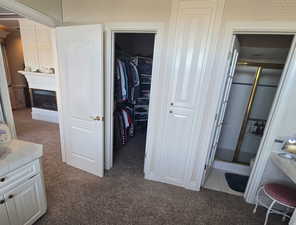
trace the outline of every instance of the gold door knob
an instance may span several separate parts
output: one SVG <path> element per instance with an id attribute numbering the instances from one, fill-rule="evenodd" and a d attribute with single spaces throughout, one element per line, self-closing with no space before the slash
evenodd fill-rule
<path id="1" fill-rule="evenodd" d="M 98 121 L 104 121 L 104 117 L 97 116 L 95 117 L 89 117 L 93 120 Z"/>

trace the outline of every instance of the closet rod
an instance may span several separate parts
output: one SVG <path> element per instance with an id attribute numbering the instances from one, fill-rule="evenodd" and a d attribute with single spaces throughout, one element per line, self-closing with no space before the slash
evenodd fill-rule
<path id="1" fill-rule="evenodd" d="M 282 69 L 284 68 L 284 64 L 268 63 L 261 63 L 246 61 L 240 61 L 239 60 L 238 65 L 242 65 L 256 67 L 268 68 L 273 69 Z"/>

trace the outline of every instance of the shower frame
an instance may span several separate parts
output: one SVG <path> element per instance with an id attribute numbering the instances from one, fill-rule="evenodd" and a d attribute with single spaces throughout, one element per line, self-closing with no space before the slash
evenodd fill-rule
<path id="1" fill-rule="evenodd" d="M 246 132 L 247 126 L 253 106 L 258 86 L 261 76 L 263 69 L 282 69 L 284 68 L 284 64 L 267 63 L 259 63 L 247 61 L 240 61 L 236 64 L 239 65 L 254 67 L 257 67 L 254 80 L 252 86 L 251 92 L 248 99 L 247 107 L 244 114 L 243 121 L 240 131 L 237 144 L 235 149 L 234 154 L 232 161 L 236 163 L 245 164 L 245 163 L 239 161 L 239 157 L 241 149 Z"/>

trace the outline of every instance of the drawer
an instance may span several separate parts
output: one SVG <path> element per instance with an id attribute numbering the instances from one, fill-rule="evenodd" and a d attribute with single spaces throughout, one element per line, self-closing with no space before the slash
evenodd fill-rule
<path id="1" fill-rule="evenodd" d="M 5 175 L 0 177 L 0 189 L 13 183 L 17 183 L 22 182 L 26 180 L 39 173 L 40 173 L 40 167 L 39 160 L 36 160 L 23 166 Z"/>

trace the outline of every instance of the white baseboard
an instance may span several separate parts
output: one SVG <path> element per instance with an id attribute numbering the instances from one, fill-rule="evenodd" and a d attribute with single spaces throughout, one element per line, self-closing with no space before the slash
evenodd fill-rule
<path id="1" fill-rule="evenodd" d="M 217 160 L 215 160 L 213 164 L 213 168 L 220 169 L 229 172 L 237 174 L 249 176 L 251 172 L 251 170 L 250 166 L 238 164 L 230 162 L 223 161 Z"/>
<path id="2" fill-rule="evenodd" d="M 55 123 L 59 123 L 58 112 L 56 111 L 47 110 L 33 107 L 32 110 L 32 119 L 45 121 Z"/>

